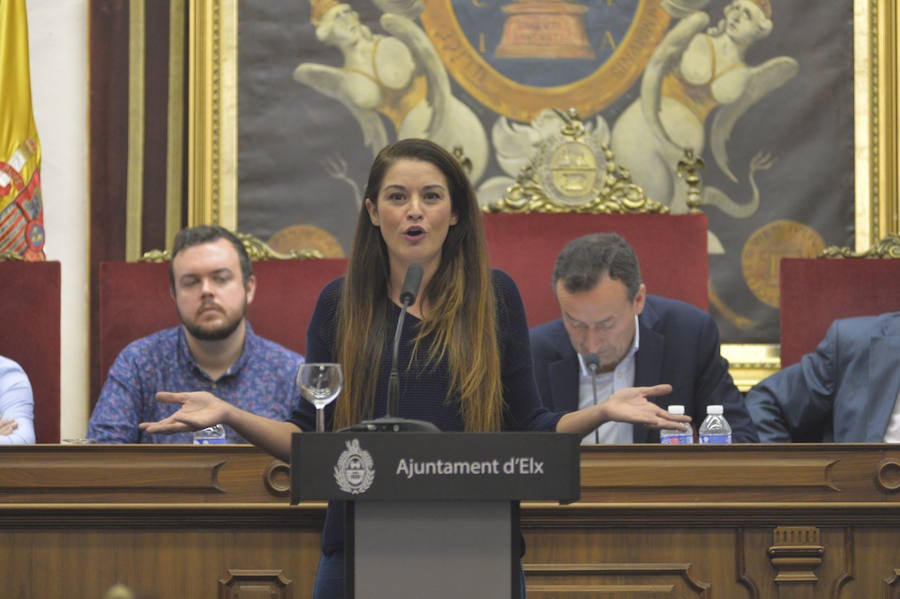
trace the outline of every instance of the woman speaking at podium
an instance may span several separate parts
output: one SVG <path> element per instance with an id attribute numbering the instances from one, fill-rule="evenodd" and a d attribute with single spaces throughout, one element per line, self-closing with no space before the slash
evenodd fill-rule
<path id="1" fill-rule="evenodd" d="M 460 162 L 442 147 L 423 139 L 404 139 L 382 149 L 373 162 L 365 190 L 365 200 L 359 214 L 346 276 L 329 283 L 321 292 L 307 332 L 307 362 L 338 362 L 344 367 L 345 383 L 342 395 L 328 407 L 326 427 L 334 431 L 387 414 L 434 423 L 442 431 L 489 432 L 507 430 L 558 431 L 585 434 L 608 420 L 623 420 L 660 428 L 674 425 L 668 414 L 645 398 L 670 392 L 669 385 L 621 390 L 601 404 L 565 415 L 543 409 L 534 382 L 526 317 L 519 291 L 509 275 L 489 268 L 486 243 L 477 198 Z M 169 419 L 140 425 L 151 433 L 197 430 L 220 422 L 231 426 L 246 439 L 282 460 L 289 460 L 292 433 L 315 430 L 315 410 L 305 401 L 287 422 L 276 422 L 238 409 L 206 392 L 157 394 L 160 401 L 183 404 Z M 322 543 L 323 554 L 316 577 L 314 597 L 332 599 L 343 595 L 343 512 L 332 504 L 328 509 Z M 397 364 L 400 371 L 398 414 L 388 414 L 388 382 L 392 365 L 391 343 L 401 310 L 401 295 L 411 264 L 421 267 L 421 288 L 407 308 L 410 316 L 401 329 Z"/>

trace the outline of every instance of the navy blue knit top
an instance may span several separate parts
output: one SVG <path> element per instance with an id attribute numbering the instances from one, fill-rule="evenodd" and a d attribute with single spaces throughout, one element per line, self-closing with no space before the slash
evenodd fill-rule
<path id="1" fill-rule="evenodd" d="M 497 317 L 504 400 L 504 430 L 525 431 L 553 431 L 562 414 L 547 411 L 541 404 L 534 379 L 528 328 L 522 301 L 515 283 L 505 272 L 494 270 L 492 274 L 497 304 Z M 444 362 L 434 365 L 425 365 L 432 338 L 424 339 L 409 370 L 402 366 L 409 363 L 420 320 L 407 314 L 401 335 L 398 364 L 400 368 L 400 395 L 399 417 L 430 421 L 443 431 L 462 431 L 463 423 L 457 401 L 446 401 L 450 381 L 448 364 Z M 306 362 L 335 362 L 336 312 L 343 283 L 343 278 L 330 282 L 320 294 L 307 333 Z M 322 542 L 323 553 L 330 554 L 343 548 L 343 509 L 338 505 L 329 505 Z M 393 323 L 386 337 L 375 401 L 375 418 L 385 415 L 393 336 Z M 306 431 L 315 430 L 315 410 L 309 402 L 301 402 L 299 409 L 293 412 L 290 421 Z M 390 322 L 396 323 L 401 307 L 391 304 Z M 330 427 L 333 403 L 326 413 L 327 426 Z"/>

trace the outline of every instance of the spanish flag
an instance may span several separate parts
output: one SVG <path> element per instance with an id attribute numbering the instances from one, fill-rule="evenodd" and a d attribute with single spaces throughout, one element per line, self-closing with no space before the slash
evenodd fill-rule
<path id="1" fill-rule="evenodd" d="M 44 232 L 40 180 L 41 151 L 32 109 L 26 5 L 25 0 L 0 0 L 0 254 L 10 252 L 30 261 L 44 260 Z"/>

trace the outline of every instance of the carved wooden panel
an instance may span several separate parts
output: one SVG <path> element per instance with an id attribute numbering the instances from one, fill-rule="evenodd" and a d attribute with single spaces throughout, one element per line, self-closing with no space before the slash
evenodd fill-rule
<path id="1" fill-rule="evenodd" d="M 895 569 L 891 575 L 884 579 L 883 598 L 886 599 L 900 599 L 900 569 Z"/>
<path id="2" fill-rule="evenodd" d="M 567 506 L 533 502 L 522 503 L 521 526 L 526 543 L 524 562 L 529 598 L 630 598 L 783 599 L 900 599 L 900 495 L 891 489 L 894 463 L 900 463 L 900 446 L 880 445 L 844 445 L 692 447 L 622 446 L 582 449 L 582 499 Z M 310 599 L 318 560 L 325 505 L 320 503 L 291 506 L 281 490 L 289 479 L 288 467 L 251 446 L 57 446 L 5 447 L 0 457 L 0 596 L 99 598 L 116 585 L 128 587 L 137 598 L 206 597 Z M 718 486 L 704 475 L 725 477 Z"/>
<path id="3" fill-rule="evenodd" d="M 250 570 L 230 569 L 225 577 L 219 581 L 219 599 L 293 599 L 292 582 L 284 576 L 282 570 Z"/>
<path id="4" fill-rule="evenodd" d="M 287 503 L 289 490 L 289 466 L 249 445 L 229 445 L 213 450 L 206 446 L 120 445 L 113 446 L 93 445 L 46 446 L 10 447 L 0 455 L 0 501 L 65 502 L 129 502 L 152 496 L 159 500 L 193 503 L 260 502 Z"/>
<path id="5" fill-rule="evenodd" d="M 824 550 L 819 541 L 819 530 L 815 527 L 784 526 L 786 527 L 776 527 L 773 533 L 773 544 L 768 551 L 772 565 L 776 570 L 775 583 L 783 583 L 815 582 L 819 579 L 814 572 L 822 563 L 822 558 Z"/>
<path id="6" fill-rule="evenodd" d="M 707 597 L 708 583 L 697 579 L 692 575 L 690 563 L 627 563 L 560 564 L 532 563 L 525 567 L 528 597 L 540 599 L 560 599 L 579 597 L 631 599 Z"/>

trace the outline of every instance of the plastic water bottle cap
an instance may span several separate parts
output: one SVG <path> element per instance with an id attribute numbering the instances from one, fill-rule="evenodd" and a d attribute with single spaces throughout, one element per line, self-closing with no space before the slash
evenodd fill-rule
<path id="1" fill-rule="evenodd" d="M 685 413 L 685 409 L 683 405 L 669 405 L 667 409 L 670 414 L 678 415 L 682 415 Z"/>
<path id="2" fill-rule="evenodd" d="M 707 408 L 707 414 L 716 415 L 723 415 L 723 405 L 709 405 Z"/>

